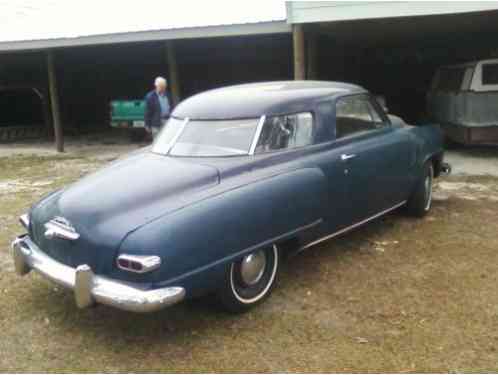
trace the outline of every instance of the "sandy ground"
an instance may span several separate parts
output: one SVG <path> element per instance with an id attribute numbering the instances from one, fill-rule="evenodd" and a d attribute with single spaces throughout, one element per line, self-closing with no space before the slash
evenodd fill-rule
<path id="1" fill-rule="evenodd" d="M 489 175 L 498 177 L 498 147 L 469 147 L 467 148 L 461 148 L 449 150 L 446 153 L 445 158 L 453 167 L 452 175 Z"/>
<path id="2" fill-rule="evenodd" d="M 223 313 L 208 298 L 187 303 L 151 315 L 136 315 L 101 306 L 93 309 L 78 310 L 70 293 L 33 274 L 21 278 L 14 274 L 8 246 L 13 237 L 21 231 L 16 218 L 32 203 L 48 192 L 73 181 L 140 145 L 91 138 L 79 142 L 69 140 L 66 154 L 54 154 L 51 143 L 0 146 L 0 372 L 40 371 L 123 372 L 145 371 L 272 372 L 296 371 L 339 372 L 498 372 L 498 203 L 497 152 L 480 150 L 467 158 L 462 150 L 449 152 L 448 159 L 453 165 L 455 175 L 439 180 L 435 189 L 433 210 L 421 221 L 396 212 L 342 237 L 319 245 L 290 259 L 283 267 L 277 288 L 267 302 L 245 315 L 234 316 Z"/>
<path id="3" fill-rule="evenodd" d="M 102 160 L 111 159 L 146 145 L 145 143 L 130 143 L 126 137 L 121 134 L 114 132 L 108 132 L 110 133 L 92 135 L 79 137 L 66 137 L 64 145 L 66 150 L 63 154 L 56 152 L 53 142 L 36 140 L 6 144 L 0 144 L 0 157 L 19 156 L 43 156 L 47 157 L 54 156 L 65 157 L 73 155 L 84 156 L 90 156 L 98 160 Z"/>

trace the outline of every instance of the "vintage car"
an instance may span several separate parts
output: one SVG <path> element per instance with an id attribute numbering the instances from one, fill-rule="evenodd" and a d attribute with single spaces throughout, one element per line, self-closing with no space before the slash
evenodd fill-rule
<path id="1" fill-rule="evenodd" d="M 424 216 L 431 207 L 433 179 L 449 169 L 443 161 L 442 134 L 437 126 L 414 127 L 399 123 L 393 124 L 372 96 L 360 86 L 334 82 L 293 81 L 247 84 L 218 89 L 196 95 L 179 104 L 151 147 L 134 153 L 71 185 L 47 196 L 37 203 L 20 219 L 27 232 L 12 243 L 16 271 L 22 276 L 33 269 L 56 283 L 73 290 L 77 306 L 84 307 L 97 303 L 137 312 L 154 311 L 186 299 L 207 294 L 216 295 L 228 310 L 237 312 L 246 310 L 266 298 L 274 286 L 284 253 L 294 253 L 339 235 L 402 206 L 416 216 Z"/>
<path id="2" fill-rule="evenodd" d="M 471 62 L 457 65 L 440 67 L 434 76 L 430 90 L 427 96 L 427 107 L 430 118 L 434 121 L 440 123 L 447 138 L 451 141 L 462 144 L 469 145 L 477 144 L 484 145 L 498 145 L 498 59 Z"/>

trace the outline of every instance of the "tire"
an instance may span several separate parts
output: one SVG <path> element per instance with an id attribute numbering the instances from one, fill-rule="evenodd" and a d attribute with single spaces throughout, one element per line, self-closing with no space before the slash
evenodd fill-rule
<path id="1" fill-rule="evenodd" d="M 243 257 L 243 258 L 232 263 L 227 268 L 223 284 L 218 293 L 218 297 L 223 307 L 228 311 L 234 313 L 240 313 L 245 312 L 265 300 L 271 293 L 276 282 L 278 272 L 280 264 L 280 252 L 276 245 L 272 245 L 254 252 Z"/>
<path id="2" fill-rule="evenodd" d="M 432 201 L 432 189 L 434 177 L 434 170 L 431 161 L 427 161 L 423 168 L 423 172 L 421 177 L 418 181 L 414 190 L 406 205 L 408 213 L 413 216 L 418 217 L 424 217 L 429 211 L 431 207 Z"/>

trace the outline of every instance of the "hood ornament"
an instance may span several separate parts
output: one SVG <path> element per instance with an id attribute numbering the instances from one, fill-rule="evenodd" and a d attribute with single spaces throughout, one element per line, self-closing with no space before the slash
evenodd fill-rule
<path id="1" fill-rule="evenodd" d="M 81 236 L 77 233 L 75 229 L 69 221 L 63 217 L 57 216 L 48 222 L 44 224 L 46 230 L 44 235 L 47 239 L 51 239 L 56 238 L 68 240 L 76 240 Z"/>

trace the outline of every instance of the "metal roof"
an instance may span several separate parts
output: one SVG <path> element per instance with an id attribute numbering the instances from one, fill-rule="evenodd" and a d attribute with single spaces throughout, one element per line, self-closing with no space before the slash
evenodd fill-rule
<path id="1" fill-rule="evenodd" d="M 498 1 L 289 1 L 287 4 L 287 19 L 289 23 L 332 22 L 370 19 L 421 16 L 451 14 L 479 12 L 498 10 Z"/>
<path id="2" fill-rule="evenodd" d="M 71 46 L 155 40 L 274 33 L 291 32 L 291 27 L 286 22 L 286 10 L 284 1 L 252 2 L 226 1 L 214 2 L 185 0 L 181 1 L 145 0 L 137 2 L 119 0 L 45 0 L 41 2 L 37 0 L 0 0 L 0 51 L 9 51 L 64 47 Z"/>

